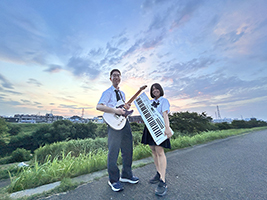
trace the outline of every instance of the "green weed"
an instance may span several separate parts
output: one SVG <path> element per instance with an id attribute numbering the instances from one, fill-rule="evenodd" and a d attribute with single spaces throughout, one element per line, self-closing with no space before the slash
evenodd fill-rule
<path id="1" fill-rule="evenodd" d="M 100 170 L 105 169 L 107 165 L 107 149 L 98 149 L 85 154 L 84 148 L 81 153 L 77 156 L 77 151 L 73 157 L 71 150 L 66 154 L 62 150 L 60 155 L 53 157 L 50 155 L 47 156 L 43 164 L 38 163 L 36 155 L 35 160 L 32 162 L 31 167 L 26 168 L 22 168 L 21 172 L 16 176 L 10 174 L 11 183 L 7 189 L 9 193 L 35 187 L 45 184 L 50 183 L 68 178 L 70 178 Z M 262 128 L 244 129 L 238 129 L 219 131 L 213 131 L 205 132 L 192 136 L 180 136 L 176 134 L 175 138 L 171 140 L 172 150 L 193 146 L 193 145 L 205 143 L 210 141 L 244 133 L 259 130 L 266 129 L 266 127 L 260 127 Z M 139 144 L 134 146 L 133 156 L 133 160 L 139 160 L 151 156 L 151 151 L 148 145 L 144 145 L 139 143 Z M 121 164 L 121 156 L 119 156 L 118 163 Z"/>

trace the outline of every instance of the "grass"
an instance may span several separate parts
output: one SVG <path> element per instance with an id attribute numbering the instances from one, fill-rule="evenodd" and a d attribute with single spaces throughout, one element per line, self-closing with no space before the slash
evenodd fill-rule
<path id="1" fill-rule="evenodd" d="M 17 167 L 18 163 L 11 163 L 13 164 L 0 165 L 0 180 L 2 179 L 6 179 L 10 177 L 9 174 L 10 173 L 15 176 L 22 170 Z"/>
<path id="2" fill-rule="evenodd" d="M 106 168 L 107 162 L 107 150 L 98 150 L 97 153 L 80 154 L 79 156 L 75 157 L 71 156 L 71 152 L 66 155 L 62 152 L 61 159 L 55 158 L 51 160 L 48 155 L 46 162 L 43 164 L 39 164 L 36 159 L 31 165 L 31 167 L 25 168 L 16 176 L 11 177 L 11 182 L 6 191 L 10 193 L 30 188 L 33 188 L 38 186 L 57 181 L 63 180 L 85 174 L 91 173 L 95 171 L 101 170 Z M 174 139 L 171 140 L 172 150 L 193 146 L 193 145 L 205 143 L 214 140 L 224 138 L 231 136 L 245 133 L 260 130 L 266 129 L 267 127 L 260 127 L 262 128 L 244 129 L 236 129 L 220 131 L 215 131 L 205 132 L 197 135 L 191 136 L 184 136 L 174 135 Z M 139 160 L 151 156 L 151 151 L 148 145 L 139 144 L 134 147 L 133 160 Z M 118 164 L 121 164 L 121 156 L 118 161 Z"/>
<path id="3" fill-rule="evenodd" d="M 24 168 L 20 174 L 16 177 L 11 177 L 11 183 L 6 191 L 10 193 L 22 190 L 36 187 L 42 185 L 62 180 L 64 178 L 70 178 L 89 173 L 106 168 L 107 153 L 104 151 L 99 151 L 95 154 L 91 153 L 87 154 L 81 154 L 77 157 L 72 157 L 70 152 L 65 157 L 64 152 L 60 161 L 57 157 L 51 161 L 48 156 L 47 161 L 41 165 L 35 160 L 32 167 Z"/>

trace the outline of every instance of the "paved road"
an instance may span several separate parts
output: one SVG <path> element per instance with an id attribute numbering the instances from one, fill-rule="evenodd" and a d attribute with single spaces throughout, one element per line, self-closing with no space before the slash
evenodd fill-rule
<path id="1" fill-rule="evenodd" d="M 107 184 L 108 178 L 107 176 L 89 183 L 82 185 L 74 190 L 66 193 L 51 196 L 44 199 L 55 200 L 74 200 L 99 199 L 103 200 L 108 199 L 137 199 L 170 199 L 189 200 L 193 199 L 224 200 L 238 200 L 242 199 L 259 200 L 267 199 L 267 130 L 255 132 L 239 136 L 216 141 L 207 144 L 181 150 L 174 151 L 167 154 L 168 163 L 167 176 L 168 191 L 165 197 L 158 197 L 154 195 L 155 185 L 150 185 L 148 181 L 155 173 L 154 165 L 150 164 L 140 168 L 134 169 L 134 174 L 140 178 L 140 183 L 134 185 L 128 184 L 124 184 L 125 191 L 117 193 L 112 191 Z"/>

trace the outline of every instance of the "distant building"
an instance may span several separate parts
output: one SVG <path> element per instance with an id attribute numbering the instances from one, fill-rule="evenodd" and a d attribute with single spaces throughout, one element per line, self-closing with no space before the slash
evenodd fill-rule
<path id="1" fill-rule="evenodd" d="M 98 116 L 91 119 L 86 119 L 79 116 L 73 116 L 69 118 L 63 118 L 63 116 L 58 116 L 54 115 L 51 113 L 47 113 L 46 115 L 42 115 L 24 114 L 15 114 L 14 117 L 3 117 L 7 122 L 16 123 L 52 123 L 59 120 L 68 120 L 75 123 L 86 123 L 90 122 L 97 123 L 104 123 L 104 121 L 103 116 Z M 128 118 L 129 122 L 144 123 L 140 115 L 138 116 L 129 116 Z"/>
<path id="2" fill-rule="evenodd" d="M 220 123 L 225 122 L 230 123 L 234 120 L 230 118 L 225 118 L 223 119 L 213 119 L 212 122 L 215 123 Z"/>
<path id="3" fill-rule="evenodd" d="M 92 120 L 92 122 L 97 123 L 104 123 L 104 121 L 103 116 L 96 116 L 98 117 L 94 117 Z"/>
<path id="4" fill-rule="evenodd" d="M 128 117 L 129 121 L 130 122 L 143 123 L 144 123 L 141 116 L 139 115 L 137 116 L 130 116 Z"/>
<path id="5" fill-rule="evenodd" d="M 7 122 L 14 123 L 18 123 L 19 122 L 19 118 L 15 117 L 4 117 L 5 121 Z"/>
<path id="6" fill-rule="evenodd" d="M 61 116 L 55 116 L 52 114 L 41 115 L 25 114 L 15 114 L 14 117 L 5 117 L 5 119 L 7 122 L 18 123 L 53 123 L 53 122 L 58 120 L 62 120 L 64 118 Z"/>

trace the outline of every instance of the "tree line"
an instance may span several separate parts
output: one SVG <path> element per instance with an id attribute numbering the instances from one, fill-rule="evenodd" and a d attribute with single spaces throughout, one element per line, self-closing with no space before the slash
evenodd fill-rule
<path id="1" fill-rule="evenodd" d="M 0 157 L 2 157 L 10 154 L 19 148 L 28 150 L 32 152 L 42 146 L 53 143 L 63 141 L 90 138 L 94 139 L 97 138 L 103 138 L 107 136 L 107 124 L 96 124 L 91 122 L 84 124 L 76 123 L 66 120 L 59 120 L 50 124 L 39 124 L 36 129 L 27 134 L 22 133 L 21 127 L 17 124 L 6 123 L 4 119 L 0 118 Z M 198 134 L 205 131 L 230 129 L 245 128 L 250 128 L 263 126 L 267 126 L 267 123 L 253 118 L 249 121 L 239 120 L 235 120 L 230 123 L 222 122 L 224 123 L 212 123 L 212 118 L 204 112 L 199 114 L 195 112 L 178 112 L 169 114 L 170 124 L 174 132 L 178 132 L 182 135 L 191 135 Z M 133 132 L 140 132 L 141 135 L 144 125 L 133 122 L 131 126 Z"/>

